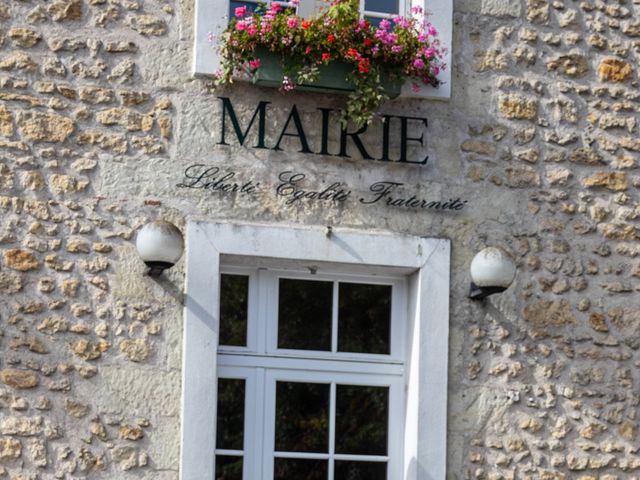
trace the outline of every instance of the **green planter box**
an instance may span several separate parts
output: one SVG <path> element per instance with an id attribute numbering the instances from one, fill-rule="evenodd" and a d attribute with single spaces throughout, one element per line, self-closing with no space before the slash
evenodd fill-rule
<path id="1" fill-rule="evenodd" d="M 346 78 L 353 68 L 351 65 L 338 61 L 334 61 L 327 65 L 323 65 L 319 67 L 319 76 L 317 81 L 312 84 L 304 84 L 297 86 L 295 90 L 325 93 L 343 94 L 347 94 L 355 90 L 355 86 Z M 269 52 L 261 52 L 256 55 L 261 61 L 261 67 L 256 71 L 253 81 L 256 85 L 278 88 L 282 87 L 283 71 L 279 57 Z M 386 94 L 391 98 L 395 98 L 399 96 L 403 82 L 403 79 L 395 79 L 383 78 L 382 83 Z"/>

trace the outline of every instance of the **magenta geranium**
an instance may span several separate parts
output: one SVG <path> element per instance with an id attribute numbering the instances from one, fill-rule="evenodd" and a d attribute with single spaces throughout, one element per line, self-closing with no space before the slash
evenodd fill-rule
<path id="1" fill-rule="evenodd" d="M 217 83 L 231 83 L 235 75 L 254 75 L 261 65 L 260 56 L 266 51 L 281 58 L 283 70 L 282 91 L 289 91 L 300 85 L 312 84 L 318 79 L 320 67 L 334 61 L 341 61 L 353 66 L 347 78 L 355 86 L 355 90 L 349 97 L 343 120 L 350 120 L 359 126 L 368 125 L 380 105 L 388 99 L 382 84 L 382 78 L 409 79 L 435 86 L 439 85 L 438 74 L 445 67 L 441 60 L 443 51 L 437 38 L 437 31 L 420 8 L 413 8 L 411 17 L 397 16 L 390 20 L 383 19 L 377 27 L 359 17 L 358 0 L 335 0 L 330 7 L 323 10 L 315 17 L 304 19 L 274 3 L 268 8 L 262 4 L 255 12 L 249 12 L 246 7 L 238 7 L 224 34 L 221 48 L 222 70 Z"/>

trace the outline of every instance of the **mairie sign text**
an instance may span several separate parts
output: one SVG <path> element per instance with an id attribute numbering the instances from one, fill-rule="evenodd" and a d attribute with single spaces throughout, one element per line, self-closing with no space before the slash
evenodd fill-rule
<path id="1" fill-rule="evenodd" d="M 367 126 L 352 131 L 341 127 L 335 115 L 340 112 L 329 108 L 319 108 L 313 125 L 305 124 L 296 105 L 292 105 L 282 129 L 278 131 L 266 131 L 269 127 L 278 124 L 269 117 L 274 113 L 268 108 L 269 102 L 260 100 L 250 119 L 238 117 L 230 98 L 226 97 L 218 97 L 222 103 L 222 113 L 220 138 L 219 145 L 230 145 L 233 135 L 240 145 L 258 149 L 283 150 L 284 145 L 292 145 L 285 139 L 292 139 L 299 147 L 298 153 L 349 158 L 356 152 L 363 159 L 407 164 L 426 165 L 428 158 L 423 152 L 425 145 L 425 131 L 428 126 L 428 118 L 397 115 L 381 115 L 382 125 L 373 144 L 369 143 L 371 135 L 365 137 Z M 330 149 L 330 133 L 336 134 L 340 137 L 337 147 Z M 255 132 L 255 144 L 246 145 L 251 132 Z M 273 144 L 267 144 L 267 138 L 277 139 Z M 419 157 L 409 157 L 412 152 Z M 231 133 L 227 131 L 229 124 Z"/>

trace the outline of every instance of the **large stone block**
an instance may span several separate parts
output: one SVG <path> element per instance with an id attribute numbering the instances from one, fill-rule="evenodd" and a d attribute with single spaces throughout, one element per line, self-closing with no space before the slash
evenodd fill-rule
<path id="1" fill-rule="evenodd" d="M 626 173 L 622 172 L 597 172 L 585 178 L 582 182 L 585 187 L 590 188 L 603 187 L 613 191 L 623 191 L 628 189 L 628 179 Z"/>
<path id="2" fill-rule="evenodd" d="M 34 112 L 20 112 L 17 117 L 17 123 L 21 134 L 28 139 L 37 142 L 60 143 L 65 141 L 73 132 L 75 127 L 72 119 L 53 113 Z"/>
<path id="3" fill-rule="evenodd" d="M 125 19 L 125 23 L 133 29 L 143 35 L 158 36 L 164 35 L 167 31 L 167 27 L 166 23 L 163 19 L 150 15 L 130 15 Z"/>
<path id="4" fill-rule="evenodd" d="M 22 446 L 21 442 L 17 439 L 9 438 L 0 438 L 0 462 L 8 460 L 12 460 L 16 459 L 20 457 L 22 452 Z"/>
<path id="5" fill-rule="evenodd" d="M 16 274 L 12 272 L 0 272 L 0 293 L 5 295 L 9 294 L 13 294 L 19 292 L 22 288 L 22 283 L 20 275 Z"/>
<path id="6" fill-rule="evenodd" d="M 31 436 L 40 434 L 43 430 L 42 423 L 43 425 L 43 416 L 37 416 L 31 417 L 25 416 L 5 416 L 0 418 L 0 433 L 6 435 Z"/>
<path id="7" fill-rule="evenodd" d="M 530 304 L 525 307 L 523 313 L 525 320 L 537 327 L 549 327 L 568 326 L 576 323 L 576 318 L 572 312 L 570 304 L 564 299 L 559 301 L 538 301 Z"/>
<path id="8" fill-rule="evenodd" d="M 4 105 L 0 105 L 0 135 L 7 137 L 11 137 L 14 133 L 13 120 L 13 115 Z"/>
<path id="9" fill-rule="evenodd" d="M 30 56 L 22 52 L 15 52 L 6 57 L 0 61 L 0 70 L 20 70 L 28 72 L 36 71 L 37 65 Z"/>
<path id="10" fill-rule="evenodd" d="M 40 268 L 40 264 L 31 252 L 19 249 L 11 249 L 3 252 L 4 262 L 6 266 L 12 269 L 25 272 L 25 271 L 36 270 Z"/>
<path id="11" fill-rule="evenodd" d="M 547 68 L 552 71 L 558 71 L 569 77 L 582 77 L 589 69 L 589 63 L 586 56 L 578 53 L 571 54 L 561 55 L 547 61 Z"/>
<path id="12" fill-rule="evenodd" d="M 532 120 L 537 117 L 538 109 L 538 101 L 535 99 L 516 94 L 510 94 L 506 95 L 499 95 L 498 104 L 500 112 L 504 117 L 511 119 L 523 119 Z"/>
<path id="13" fill-rule="evenodd" d="M 48 10 L 54 21 L 71 20 L 79 20 L 82 16 L 82 7 L 83 5 L 82 0 L 56 0 L 49 5 Z"/>
<path id="14" fill-rule="evenodd" d="M 0 379 L 5 384 L 16 389 L 29 389 L 37 387 L 39 384 L 39 377 L 34 372 L 9 368 L 7 368 L 0 371 Z"/>
<path id="15" fill-rule="evenodd" d="M 499 17 L 519 17 L 521 13 L 521 0 L 483 0 L 481 6 L 481 14 Z"/>
<path id="16" fill-rule="evenodd" d="M 623 82 L 631 78 L 633 71 L 631 64 L 625 61 L 615 58 L 606 58 L 600 62 L 598 69 L 598 76 L 601 81 L 616 82 Z"/>
<path id="17" fill-rule="evenodd" d="M 40 34 L 34 30 L 28 28 L 14 27 L 8 31 L 7 36 L 12 39 L 13 44 L 20 47 L 29 48 L 35 46 L 42 38 Z"/>

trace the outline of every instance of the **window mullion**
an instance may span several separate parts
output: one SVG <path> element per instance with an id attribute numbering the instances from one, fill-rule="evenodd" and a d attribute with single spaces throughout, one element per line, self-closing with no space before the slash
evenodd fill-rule
<path id="1" fill-rule="evenodd" d="M 339 282 L 335 281 L 333 283 L 332 313 L 331 340 L 331 352 L 336 354 L 338 346 L 337 344 L 338 334 L 338 302 L 339 286 Z"/>
<path id="2" fill-rule="evenodd" d="M 334 480 L 334 466 L 335 444 L 336 405 L 336 382 L 331 382 L 330 390 L 329 431 L 329 443 L 328 476 L 328 480 Z"/>
<path id="3" fill-rule="evenodd" d="M 256 422 L 256 430 L 252 440 L 255 458 L 254 459 L 253 478 L 246 480 L 271 480 L 273 475 L 273 462 L 267 462 L 268 457 L 273 458 L 273 441 L 274 437 L 273 418 L 268 418 L 274 416 L 275 408 L 271 409 L 271 403 L 268 396 L 271 395 L 275 398 L 275 390 L 267 389 L 266 368 L 256 368 L 256 374 L 255 402 Z M 270 465 L 270 469 L 265 467 Z"/>
<path id="4" fill-rule="evenodd" d="M 269 271 L 259 269 L 257 275 L 258 290 L 257 301 L 259 306 L 257 314 L 257 321 L 255 326 L 257 329 L 257 352 L 265 354 L 269 349 L 269 331 L 275 329 L 277 332 L 277 325 L 275 325 L 275 315 L 273 311 L 275 307 L 273 306 L 272 283 L 270 279 Z"/>

